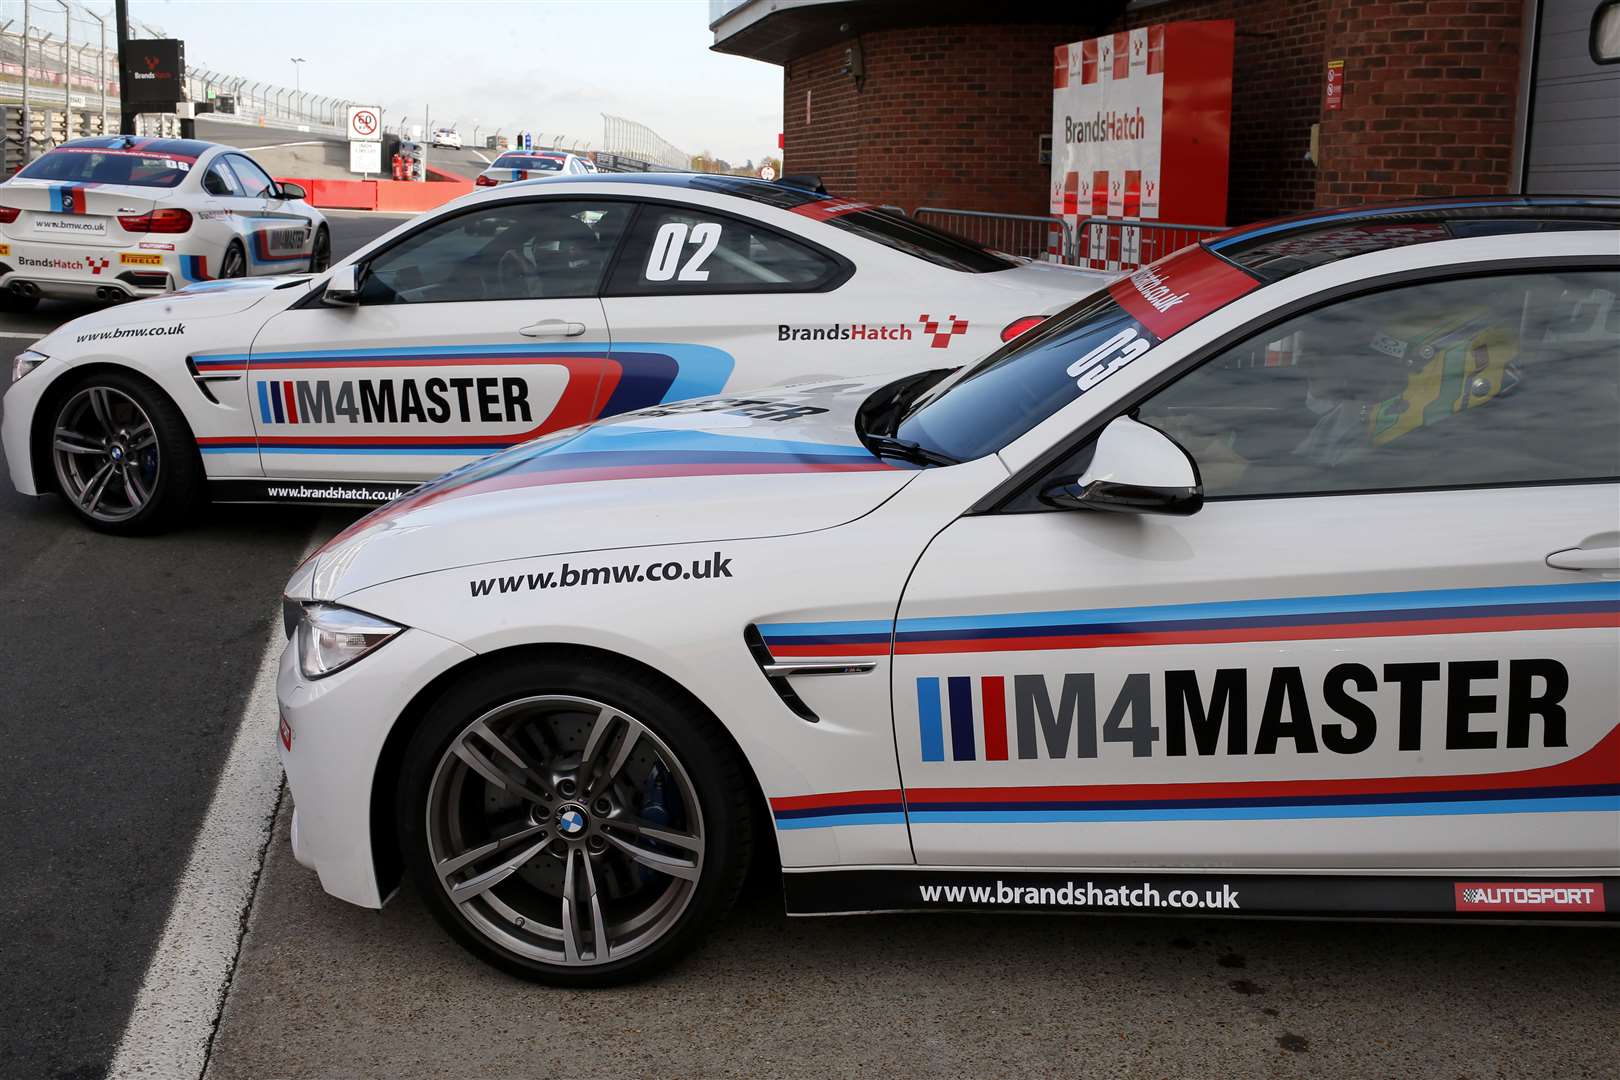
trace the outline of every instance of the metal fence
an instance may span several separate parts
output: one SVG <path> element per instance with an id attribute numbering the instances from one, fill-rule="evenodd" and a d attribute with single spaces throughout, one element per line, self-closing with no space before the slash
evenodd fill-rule
<path id="1" fill-rule="evenodd" d="M 610 154 L 631 158 L 674 169 L 688 169 L 693 165 L 691 156 L 639 122 L 603 113 L 602 117 L 604 133 L 602 150 Z"/>
<path id="2" fill-rule="evenodd" d="M 1008 214 L 935 207 L 918 207 L 913 216 L 917 220 L 963 237 L 983 246 L 1015 256 L 1064 262 L 1069 249 L 1067 224 L 1060 218 L 1053 216 Z"/>
<path id="3" fill-rule="evenodd" d="M 1203 237 L 1223 232 L 1225 227 L 1093 217 L 1080 219 L 1071 235 L 1068 263 L 1084 268 L 1111 271 L 1131 271 L 1196 242 Z"/>

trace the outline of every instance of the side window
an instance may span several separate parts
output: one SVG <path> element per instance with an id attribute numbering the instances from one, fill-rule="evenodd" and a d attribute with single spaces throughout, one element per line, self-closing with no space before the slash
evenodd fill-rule
<path id="1" fill-rule="evenodd" d="M 275 184 L 271 177 L 252 161 L 239 155 L 229 155 L 228 159 L 231 167 L 239 179 L 247 196 L 257 198 L 272 195 L 275 189 Z"/>
<path id="2" fill-rule="evenodd" d="M 727 293 L 811 291 L 834 279 L 842 269 L 833 259 L 754 222 L 708 211 L 700 207 L 643 206 L 614 270 L 608 294 L 628 296 Z"/>
<path id="3" fill-rule="evenodd" d="M 1457 487 L 1620 478 L 1620 272 L 1571 270 L 1422 283 L 1358 297 L 1305 314 L 1217 355 L 1143 404 L 1137 417 L 1175 436 L 1197 461 L 1208 498 Z"/>
<path id="4" fill-rule="evenodd" d="M 235 176 L 230 170 L 225 158 L 218 158 L 209 168 L 203 179 L 203 188 L 207 194 L 224 197 L 242 197 L 243 192 Z"/>
<path id="5" fill-rule="evenodd" d="M 371 304 L 453 302 L 591 297 L 597 294 L 602 274 L 634 205 L 626 202 L 569 201 L 501 202 L 430 222 L 370 261 L 360 300 Z"/>

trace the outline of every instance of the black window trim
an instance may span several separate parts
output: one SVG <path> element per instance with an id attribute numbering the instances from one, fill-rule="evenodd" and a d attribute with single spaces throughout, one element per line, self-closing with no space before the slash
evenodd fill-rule
<path id="1" fill-rule="evenodd" d="M 855 274 L 855 266 L 849 259 L 803 236 L 788 233 L 753 216 L 700 203 L 671 199 L 633 199 L 638 209 L 626 226 L 619 245 L 613 253 L 598 293 L 600 299 L 698 298 L 712 296 L 758 295 L 773 296 L 831 292 L 845 284 Z M 626 242 L 648 207 L 665 206 L 683 210 L 708 210 L 721 217 L 743 221 L 760 231 L 780 237 L 790 243 L 810 250 L 832 263 L 832 270 L 811 284 L 788 283 L 788 287 L 764 289 L 745 285 L 715 288 L 646 292 L 616 292 L 610 287 Z"/>
<path id="2" fill-rule="evenodd" d="M 1600 0 L 1592 14 L 1587 42 L 1589 55 L 1594 64 L 1605 66 L 1620 63 L 1620 55 L 1604 58 L 1600 53 L 1598 47 L 1598 35 L 1603 16 L 1606 11 L 1620 5 L 1620 0 Z"/>
<path id="3" fill-rule="evenodd" d="M 1148 381 L 1127 398 L 1098 415 L 977 500 L 962 516 L 1013 513 L 1074 512 L 1043 505 L 1015 505 L 1050 475 L 1050 471 L 1093 441 L 1107 424 L 1119 416 L 1132 414 L 1150 397 L 1228 349 L 1296 318 L 1341 302 L 1413 284 L 1501 276 L 1517 271 L 1611 271 L 1620 269 L 1620 256 L 1593 255 L 1589 256 L 1551 255 L 1482 261 L 1465 267 L 1435 266 L 1395 272 L 1331 287 L 1281 306 L 1213 340 Z M 1620 482 L 1620 477 L 1493 483 L 1206 497 L 1206 502 L 1232 502 L 1289 498 L 1323 498 L 1353 495 L 1600 484 Z M 1251 295 L 1261 295 L 1269 285 Z"/>
<path id="4" fill-rule="evenodd" d="M 280 185 L 268 171 L 241 152 L 235 151 L 229 151 L 221 155 L 225 159 L 239 158 L 245 161 L 270 181 L 269 191 L 273 193 L 279 191 Z M 265 196 L 258 194 L 249 195 L 245 193 L 246 185 L 241 175 L 237 173 L 233 163 L 232 168 L 233 174 L 237 175 L 239 183 L 243 184 L 244 194 L 238 197 L 251 198 L 260 198 Z"/>

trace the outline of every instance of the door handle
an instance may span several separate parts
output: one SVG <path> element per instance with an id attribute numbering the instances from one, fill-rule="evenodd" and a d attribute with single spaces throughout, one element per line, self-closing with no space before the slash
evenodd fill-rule
<path id="1" fill-rule="evenodd" d="M 1548 555 L 1546 562 L 1550 567 L 1575 571 L 1591 571 L 1620 570 L 1620 545 L 1600 548 L 1585 548 L 1579 547 L 1561 550 Z"/>
<path id="2" fill-rule="evenodd" d="M 583 335 L 586 328 L 584 324 L 555 318 L 542 320 L 521 328 L 518 333 L 530 337 L 573 337 Z"/>

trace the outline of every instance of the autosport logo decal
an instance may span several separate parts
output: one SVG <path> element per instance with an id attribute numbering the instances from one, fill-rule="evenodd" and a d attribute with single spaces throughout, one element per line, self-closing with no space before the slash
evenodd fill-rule
<path id="1" fill-rule="evenodd" d="M 1460 912 L 1600 912 L 1606 910 L 1604 886 L 1598 882 L 1459 882 L 1455 884 L 1456 910 Z"/>

